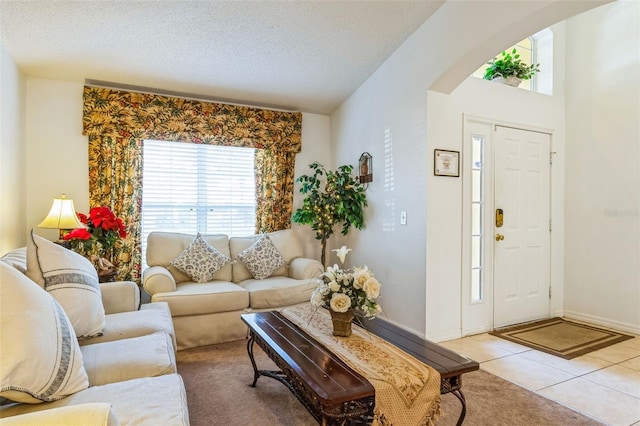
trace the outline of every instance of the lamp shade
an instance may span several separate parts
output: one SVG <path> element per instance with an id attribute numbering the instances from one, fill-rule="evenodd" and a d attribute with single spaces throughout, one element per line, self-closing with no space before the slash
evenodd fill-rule
<path id="1" fill-rule="evenodd" d="M 66 198 L 65 194 L 61 194 L 61 198 L 55 198 L 50 211 L 47 216 L 37 227 L 44 228 L 69 229 L 85 227 L 79 220 L 76 214 L 73 202 L 73 200 Z"/>

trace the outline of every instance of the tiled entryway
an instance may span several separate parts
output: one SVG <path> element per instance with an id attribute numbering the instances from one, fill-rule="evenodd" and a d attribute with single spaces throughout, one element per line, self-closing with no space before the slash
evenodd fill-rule
<path id="1" fill-rule="evenodd" d="M 479 362 L 482 369 L 564 405 L 606 424 L 620 426 L 640 426 L 640 336 L 635 338 L 570 360 L 560 358 L 487 334 L 482 334 L 439 343 L 461 354 Z"/>

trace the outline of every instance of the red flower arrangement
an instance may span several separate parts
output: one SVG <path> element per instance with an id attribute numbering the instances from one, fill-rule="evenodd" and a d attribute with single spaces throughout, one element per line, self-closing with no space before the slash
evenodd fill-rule
<path id="1" fill-rule="evenodd" d="M 99 243 L 102 249 L 103 254 L 109 254 L 117 242 L 121 238 L 126 238 L 126 232 L 123 221 L 119 218 L 106 206 L 90 208 L 89 216 L 80 213 L 76 213 L 79 219 L 87 228 L 77 228 L 63 236 L 64 240 L 72 242 L 73 244 L 82 248 L 85 252 L 89 252 L 94 247 L 94 243 Z"/>

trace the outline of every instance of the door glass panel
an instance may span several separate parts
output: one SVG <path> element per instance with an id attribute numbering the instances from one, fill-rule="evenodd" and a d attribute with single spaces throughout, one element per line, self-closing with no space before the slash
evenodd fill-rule
<path id="1" fill-rule="evenodd" d="M 472 291 L 471 295 L 472 301 L 481 301 L 483 297 L 482 292 L 481 294 L 482 289 L 481 280 L 481 269 L 472 269 L 471 284 L 471 291 Z"/>
<path id="2" fill-rule="evenodd" d="M 483 300 L 483 255 L 484 233 L 482 216 L 482 212 L 484 208 L 484 201 L 483 197 L 484 189 L 484 146 L 485 138 L 475 134 L 472 138 L 471 193 L 471 208 L 472 212 L 471 219 L 471 265 L 472 269 L 471 286 L 471 302 L 478 302 Z"/>
<path id="3" fill-rule="evenodd" d="M 472 206 L 472 227 L 471 225 L 472 232 L 472 236 L 481 234 L 481 203 L 473 203 Z"/>
<path id="4" fill-rule="evenodd" d="M 482 201 L 482 190 L 481 185 L 482 181 L 481 177 L 482 171 L 480 170 L 472 170 L 472 184 L 473 182 L 472 191 L 472 202 L 478 202 Z"/>
<path id="5" fill-rule="evenodd" d="M 480 245 L 481 241 L 481 236 L 473 236 L 472 239 L 472 268 L 479 268 L 482 266 L 481 263 L 481 249 Z"/>

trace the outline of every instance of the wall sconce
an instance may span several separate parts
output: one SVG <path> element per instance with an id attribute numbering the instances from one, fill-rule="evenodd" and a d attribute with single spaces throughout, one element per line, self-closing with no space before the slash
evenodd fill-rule
<path id="1" fill-rule="evenodd" d="M 359 161 L 359 182 L 362 184 L 367 184 L 373 181 L 372 163 L 372 157 L 367 151 L 361 154 Z"/>
<path id="2" fill-rule="evenodd" d="M 79 220 L 76 214 L 73 202 L 73 200 L 66 198 L 65 194 L 61 194 L 61 198 L 55 198 L 51 208 L 46 218 L 37 226 L 43 228 L 59 229 L 59 238 L 61 241 L 65 230 L 86 227 Z"/>

